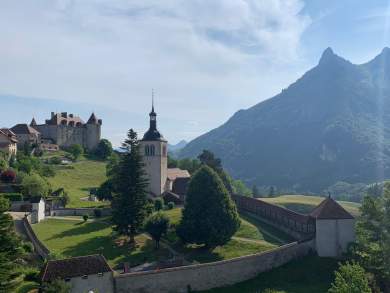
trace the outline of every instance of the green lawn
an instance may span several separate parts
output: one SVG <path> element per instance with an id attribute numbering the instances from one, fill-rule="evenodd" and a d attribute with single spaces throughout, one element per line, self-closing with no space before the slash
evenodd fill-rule
<path id="1" fill-rule="evenodd" d="M 328 258 L 320 258 L 316 256 L 306 256 L 308 257 L 293 261 L 283 266 L 268 272 L 263 273 L 252 279 L 232 286 L 209 290 L 203 293 L 262 293 L 266 289 L 272 289 L 279 293 L 326 293 L 329 288 L 334 277 L 334 272 L 337 268 L 337 260 Z"/>
<path id="2" fill-rule="evenodd" d="M 305 214 L 309 213 L 318 205 L 324 200 L 324 197 L 316 196 L 294 195 L 284 195 L 280 196 L 271 198 L 261 198 L 261 200 L 283 206 L 294 211 Z M 338 201 L 342 206 L 353 215 L 355 216 L 359 215 L 359 210 L 360 204 L 352 202 Z"/>
<path id="3" fill-rule="evenodd" d="M 124 262 L 129 262 L 130 266 L 134 266 L 149 261 L 153 261 L 161 259 L 165 259 L 169 257 L 169 253 L 166 249 L 162 248 L 156 251 L 154 248 L 154 242 L 143 235 L 136 236 L 137 244 L 136 248 L 130 249 L 127 244 L 123 245 L 120 240 L 113 235 L 110 224 L 102 220 L 83 223 L 82 221 L 54 219 L 46 219 L 40 223 L 32 225 L 34 231 L 40 240 L 48 247 L 50 251 L 68 257 L 96 254 L 103 254 L 111 266 L 115 267 Z"/>
<path id="4" fill-rule="evenodd" d="M 88 196 L 90 188 L 99 187 L 106 179 L 106 175 L 105 162 L 91 160 L 83 158 L 79 161 L 68 166 L 63 166 L 61 165 L 55 166 L 56 174 L 54 178 L 47 178 L 52 186 L 53 190 L 63 187 L 68 193 L 70 198 L 70 202 L 66 207 L 95 207 L 105 205 L 108 203 L 96 202 L 82 201 L 81 198 Z"/>
<path id="5" fill-rule="evenodd" d="M 164 238 L 173 248 L 179 252 L 183 253 L 188 261 L 194 261 L 203 263 L 208 262 L 232 258 L 266 251 L 286 243 L 293 241 L 289 236 L 282 232 L 254 218 L 245 215 L 241 215 L 241 225 L 239 229 L 228 243 L 223 246 L 216 247 L 212 250 L 205 249 L 203 246 L 193 245 L 183 245 L 173 230 L 170 231 Z M 163 212 L 169 216 L 171 224 L 176 225 L 180 222 L 181 214 L 181 208 L 177 208 Z"/>

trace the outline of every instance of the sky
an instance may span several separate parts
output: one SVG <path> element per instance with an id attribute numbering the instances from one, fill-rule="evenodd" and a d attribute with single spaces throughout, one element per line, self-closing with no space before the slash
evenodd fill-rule
<path id="1" fill-rule="evenodd" d="M 141 1 L 119 0 L 1 0 L 0 6 L 0 106 L 7 102 L 14 119 L 30 120 L 33 115 L 44 119 L 51 115 L 32 107 L 19 111 L 16 103 L 13 110 L 12 97 L 37 98 L 59 111 L 66 111 L 79 105 L 84 116 L 91 111 L 104 118 L 103 135 L 117 145 L 123 140 L 126 130 L 133 127 L 142 134 L 148 128 L 148 116 L 151 106 L 151 93 L 154 88 L 159 129 L 172 144 L 182 139 L 190 140 L 222 124 L 238 110 L 248 108 L 279 93 L 317 63 L 323 51 L 329 46 L 337 54 L 355 63 L 365 63 L 375 56 L 386 46 L 390 46 L 390 1 L 323 0 L 209 0 L 145 0 Z M 4 114 L 0 119 L 0 126 L 7 125 Z"/>

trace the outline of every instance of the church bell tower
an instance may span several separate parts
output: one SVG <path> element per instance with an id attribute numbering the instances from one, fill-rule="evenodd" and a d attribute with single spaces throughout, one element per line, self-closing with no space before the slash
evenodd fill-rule
<path id="1" fill-rule="evenodd" d="M 140 142 L 140 151 L 143 156 L 143 160 L 145 165 L 145 171 L 149 180 L 149 190 L 152 196 L 160 196 L 165 190 L 165 186 L 167 179 L 167 141 L 157 129 L 157 115 L 154 109 L 154 104 L 152 101 L 152 109 L 149 115 L 150 118 L 148 131 L 144 134 L 143 138 Z"/>

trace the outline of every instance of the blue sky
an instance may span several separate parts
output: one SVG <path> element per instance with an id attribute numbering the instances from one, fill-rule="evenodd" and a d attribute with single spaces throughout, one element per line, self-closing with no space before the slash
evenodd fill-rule
<path id="1" fill-rule="evenodd" d="M 129 127 L 143 133 L 147 127 L 147 114 L 150 109 L 151 89 L 155 89 L 155 100 L 161 132 L 173 143 L 183 139 L 189 140 L 222 124 L 237 110 L 247 108 L 278 93 L 316 64 L 325 48 L 330 46 L 339 55 L 355 63 L 363 63 L 371 59 L 389 44 L 389 1 L 249 0 L 146 0 L 140 1 L 104 0 L 2 0 L 0 4 L 0 102 L 5 101 L 12 112 L 12 118 L 0 117 L 0 126 L 7 126 L 15 120 L 29 121 L 31 115 L 44 119 L 50 113 L 41 113 L 39 107 L 30 107 L 20 111 L 7 96 L 32 97 L 53 100 L 50 104 L 54 108 L 58 99 L 58 111 L 70 111 L 67 106 L 82 103 L 84 116 L 87 108 L 98 111 L 109 127 L 103 129 L 103 135 L 118 144 Z"/>

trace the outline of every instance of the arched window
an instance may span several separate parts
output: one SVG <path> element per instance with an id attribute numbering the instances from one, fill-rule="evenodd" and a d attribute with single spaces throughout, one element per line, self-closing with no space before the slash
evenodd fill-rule
<path id="1" fill-rule="evenodd" d="M 155 154 L 155 147 L 156 146 L 152 145 L 150 147 L 150 152 L 151 156 L 154 156 Z"/>
<path id="2" fill-rule="evenodd" d="M 149 156 L 149 147 L 147 144 L 145 147 L 145 156 Z"/>

